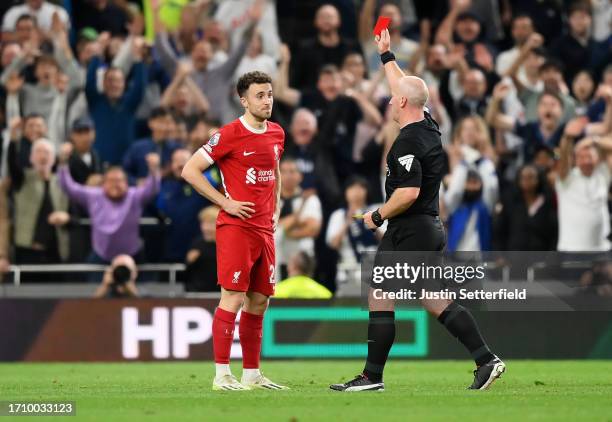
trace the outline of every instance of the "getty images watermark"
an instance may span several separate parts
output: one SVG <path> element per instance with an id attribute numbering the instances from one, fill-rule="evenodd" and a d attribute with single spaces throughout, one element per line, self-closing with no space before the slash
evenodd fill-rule
<path id="1" fill-rule="evenodd" d="M 362 254 L 361 279 L 361 291 L 364 308 L 371 300 L 393 300 L 416 305 L 423 300 L 438 300 L 465 301 L 473 306 L 486 310 L 515 311 L 567 311 L 576 310 L 607 311 L 612 310 L 612 259 L 610 252 L 588 253 L 531 252 L 390 252 Z"/>
<path id="2" fill-rule="evenodd" d="M 411 300 L 438 299 L 456 300 L 460 299 L 475 300 L 482 299 L 497 300 L 525 300 L 527 296 L 527 288 L 510 290 L 502 287 L 492 291 L 488 291 L 483 288 L 474 290 L 465 287 L 456 289 L 444 288 L 437 290 L 433 288 L 439 284 L 427 285 L 427 281 L 437 283 L 442 280 L 445 284 L 453 282 L 459 285 L 476 280 L 483 281 L 486 276 L 486 264 L 474 266 L 468 265 L 427 265 L 423 262 L 419 265 L 411 265 L 406 262 L 401 263 L 397 262 L 393 266 L 375 265 L 372 271 L 372 296 L 376 299 Z M 388 281 L 397 281 L 401 283 L 407 283 L 412 286 L 421 285 L 420 289 L 409 288 L 389 289 Z M 387 288 L 382 286 L 387 282 Z"/>

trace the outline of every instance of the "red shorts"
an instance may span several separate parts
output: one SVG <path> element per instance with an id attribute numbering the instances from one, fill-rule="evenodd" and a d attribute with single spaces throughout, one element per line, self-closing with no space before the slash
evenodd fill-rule
<path id="1" fill-rule="evenodd" d="M 273 296 L 275 287 L 275 247 L 273 235 L 235 225 L 225 224 L 217 227 L 216 232 L 217 274 L 218 284 L 227 290 L 240 291 L 244 292 L 249 291 L 257 292 L 267 296 Z"/>

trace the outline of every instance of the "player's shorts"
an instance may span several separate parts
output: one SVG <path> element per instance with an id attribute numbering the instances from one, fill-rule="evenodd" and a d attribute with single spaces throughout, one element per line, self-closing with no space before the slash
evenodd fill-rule
<path id="1" fill-rule="evenodd" d="M 234 225 L 225 224 L 217 227 L 216 232 L 217 276 L 218 284 L 227 290 L 246 292 L 248 291 L 257 292 L 267 296 L 273 296 L 275 287 L 275 247 L 273 234 Z"/>

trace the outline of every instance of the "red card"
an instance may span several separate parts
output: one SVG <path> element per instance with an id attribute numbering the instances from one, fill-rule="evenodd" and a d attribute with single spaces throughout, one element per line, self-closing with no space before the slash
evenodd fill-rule
<path id="1" fill-rule="evenodd" d="M 383 16 L 379 16 L 379 17 L 374 28 L 373 32 L 375 36 L 380 36 L 381 32 L 389 27 L 390 21 L 391 23 L 391 18 Z"/>

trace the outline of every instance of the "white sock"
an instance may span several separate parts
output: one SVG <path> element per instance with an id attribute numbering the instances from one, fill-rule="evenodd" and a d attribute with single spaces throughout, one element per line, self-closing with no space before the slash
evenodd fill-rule
<path id="1" fill-rule="evenodd" d="M 216 373 L 216 377 L 219 378 L 225 375 L 231 375 L 231 371 L 230 366 L 229 364 L 221 364 L 215 363 Z"/>
<path id="2" fill-rule="evenodd" d="M 254 369 L 250 369 L 244 368 L 243 371 L 242 378 L 245 379 L 252 379 L 260 375 L 260 369 L 258 368 Z"/>

